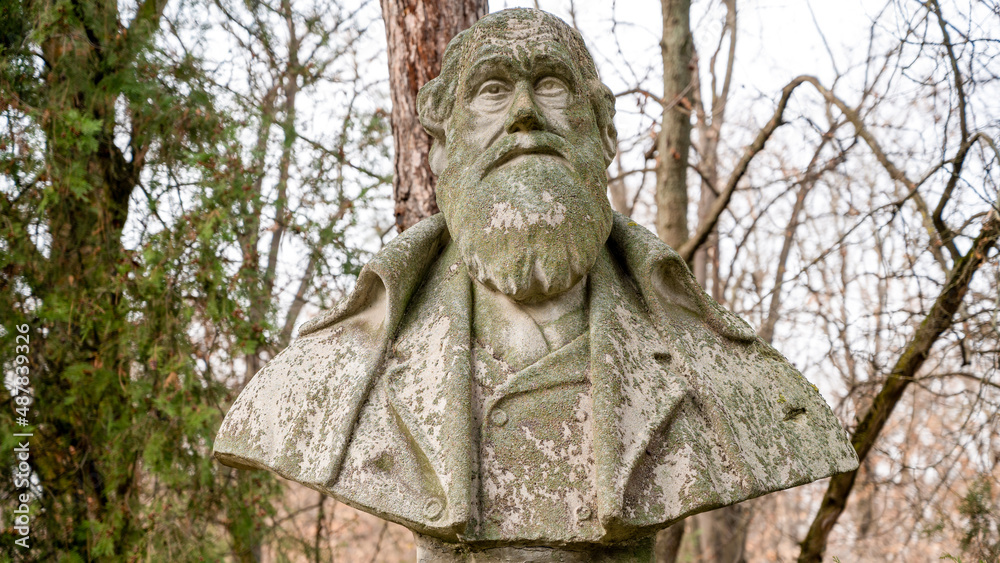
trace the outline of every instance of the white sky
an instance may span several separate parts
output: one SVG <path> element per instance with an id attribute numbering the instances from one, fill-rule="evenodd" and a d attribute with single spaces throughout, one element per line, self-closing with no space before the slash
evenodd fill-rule
<path id="1" fill-rule="evenodd" d="M 826 84 L 833 79 L 833 69 L 821 36 L 825 36 L 841 70 L 863 60 L 871 21 L 885 3 L 880 1 L 844 0 L 833 1 L 763 0 L 754 3 L 738 2 L 737 76 L 735 82 L 750 85 L 762 91 L 777 91 L 792 78 L 800 74 L 814 74 Z M 611 33 L 613 20 L 620 23 L 618 38 L 629 61 L 641 67 L 645 58 L 655 67 L 660 59 L 658 43 L 662 28 L 660 2 L 656 0 L 634 0 L 611 2 L 596 0 L 539 0 L 538 6 L 570 22 L 571 5 L 575 7 L 576 21 L 592 49 L 612 58 L 615 49 Z M 692 7 L 692 26 L 697 44 L 706 60 L 713 45 L 707 45 L 717 34 L 718 18 L 705 16 L 706 10 L 712 10 L 713 16 L 721 15 L 719 0 L 694 0 Z M 534 1 L 492 0 L 491 11 L 512 7 L 535 7 Z M 605 81 L 611 81 L 612 75 L 603 68 Z"/>

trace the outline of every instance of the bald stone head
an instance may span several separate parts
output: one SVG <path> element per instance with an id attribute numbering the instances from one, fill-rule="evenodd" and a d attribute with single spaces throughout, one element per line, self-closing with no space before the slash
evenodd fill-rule
<path id="1" fill-rule="evenodd" d="M 424 128 L 432 135 L 431 167 L 439 176 L 436 199 L 472 277 L 489 288 L 519 301 L 536 302 L 561 294 L 576 285 L 590 269 L 610 233 L 612 212 L 606 196 L 606 168 L 616 152 L 613 95 L 599 80 L 594 64 L 579 34 L 556 17 L 538 10 L 512 9 L 488 15 L 452 40 L 445 53 L 442 74 L 420 89 L 418 111 Z"/>

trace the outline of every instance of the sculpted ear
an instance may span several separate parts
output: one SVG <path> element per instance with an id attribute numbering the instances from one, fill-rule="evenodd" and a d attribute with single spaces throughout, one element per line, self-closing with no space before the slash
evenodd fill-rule
<path id="1" fill-rule="evenodd" d="M 602 144 L 604 151 L 605 162 L 606 166 L 610 166 L 616 156 L 618 148 L 617 141 L 617 132 L 613 122 L 609 122 L 606 126 L 602 127 L 600 132 Z"/>
<path id="2" fill-rule="evenodd" d="M 445 149 L 444 142 L 433 139 L 429 154 L 429 162 L 431 170 L 436 176 L 440 176 L 442 172 L 447 166 L 447 152 Z"/>
<path id="3" fill-rule="evenodd" d="M 418 117 L 425 130 L 432 138 L 432 143 L 429 155 L 429 162 L 432 172 L 436 175 L 440 175 L 447 165 L 446 136 L 446 125 L 453 102 L 453 95 L 449 96 L 447 84 L 439 77 L 425 84 L 418 93 L 417 106 Z"/>
<path id="4" fill-rule="evenodd" d="M 615 98 L 611 90 L 606 86 L 600 83 L 598 98 L 594 103 L 594 110 L 604 152 L 605 162 L 606 166 L 610 166 L 616 155 L 618 150 L 617 139 L 617 131 L 613 120 L 615 113 Z"/>

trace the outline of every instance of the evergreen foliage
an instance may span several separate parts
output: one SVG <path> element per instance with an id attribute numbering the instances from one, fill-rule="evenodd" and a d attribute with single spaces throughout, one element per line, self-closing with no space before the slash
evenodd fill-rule
<path id="1" fill-rule="evenodd" d="M 1000 507 L 996 500 L 995 484 L 988 474 L 982 474 L 970 484 L 968 491 L 959 506 L 959 513 L 969 521 L 960 544 L 964 553 L 973 557 L 979 561 L 994 561 L 1000 559 Z"/>
<path id="2" fill-rule="evenodd" d="M 360 250 L 344 241 L 344 229 L 358 221 L 356 209 L 389 179 L 369 172 L 365 189 L 349 190 L 342 170 L 353 151 L 375 150 L 372 170 L 387 162 L 382 139 L 389 133 L 379 113 L 345 119 L 332 149 L 312 142 L 312 166 L 294 174 L 304 152 L 288 87 L 305 88 L 329 77 L 288 62 L 273 79 L 280 86 L 268 102 L 221 86 L 201 50 L 178 47 L 182 23 L 209 16 L 204 7 L 184 4 L 165 16 L 166 0 L 144 0 L 133 6 L 89 0 L 3 1 L 0 7 L 0 360 L 6 380 L 0 390 L 0 428 L 0 461 L 6 468 L 15 458 L 13 432 L 30 432 L 30 549 L 13 549 L 15 560 L 58 561 L 111 560 L 258 560 L 263 546 L 281 534 L 274 522 L 282 487 L 265 472 L 231 472 L 209 456 L 217 426 L 241 384 L 287 337 L 304 300 L 311 295 L 327 306 L 334 292 L 320 290 L 332 275 L 356 273 Z M 276 264 L 282 243 L 292 237 L 308 261 L 290 320 L 280 324 Z M 0 483 L 3 550 L 21 536 L 12 531 L 10 508 L 21 493 L 7 471 Z M 28 385 L 15 381 L 16 326 L 28 325 Z M 258 2 L 249 9 L 301 22 L 286 2 L 275 8 Z M 332 35 L 306 16 L 305 34 Z M 284 175 L 270 188 L 276 150 Z M 18 396 L 32 397 L 27 416 L 17 414 Z M 316 213 L 290 214 L 293 200 Z M 279 143 L 270 140 L 272 129 L 284 133 Z"/>

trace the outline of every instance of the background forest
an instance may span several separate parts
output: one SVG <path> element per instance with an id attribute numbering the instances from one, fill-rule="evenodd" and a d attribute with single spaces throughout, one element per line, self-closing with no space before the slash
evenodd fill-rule
<path id="1" fill-rule="evenodd" d="M 420 155 L 427 145 L 406 98 L 432 76 L 447 38 L 485 12 L 523 4 L 551 11 L 581 31 L 618 102 L 619 154 L 609 171 L 610 202 L 679 250 L 709 293 L 743 317 L 817 385 L 843 423 L 862 461 L 859 471 L 687 519 L 659 534 L 659 561 L 997 561 L 1000 557 L 1000 206 L 1000 4 L 995 0 L 891 0 L 844 2 L 697 0 L 486 2 L 482 0 L 137 0 L 0 0 L 0 404 L 0 561 L 414 561 L 410 533 L 262 472 L 234 472 L 211 460 L 212 441 L 224 413 L 248 379 L 295 335 L 295 326 L 345 296 L 362 266 L 397 230 L 434 211 L 433 179 L 420 159 L 392 155 Z M 30 549 L 16 546 L 15 511 L 22 493 L 30 497 Z M 18 485 L 15 433 L 31 433 L 28 486 Z"/>

